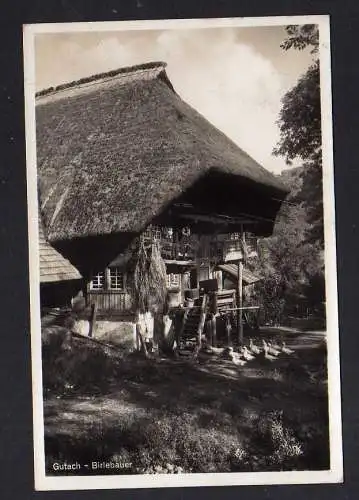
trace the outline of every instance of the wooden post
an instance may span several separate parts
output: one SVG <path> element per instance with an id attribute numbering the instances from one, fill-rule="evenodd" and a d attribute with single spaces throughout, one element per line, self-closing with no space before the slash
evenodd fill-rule
<path id="1" fill-rule="evenodd" d="M 213 313 L 216 314 L 218 313 L 218 294 L 215 290 L 213 293 Z"/>
<path id="2" fill-rule="evenodd" d="M 173 243 L 174 242 L 172 249 L 172 259 L 176 260 L 180 257 L 178 256 L 180 248 L 179 239 L 178 230 L 175 230 L 174 233 Z"/>
<path id="3" fill-rule="evenodd" d="M 205 294 L 204 293 L 202 300 L 200 314 L 200 320 L 197 332 L 197 344 L 199 349 L 201 348 L 202 342 L 202 334 L 205 322 L 206 314 L 207 299 L 207 295 Z"/>
<path id="4" fill-rule="evenodd" d="M 213 293 L 213 306 L 211 318 L 211 345 L 215 347 L 216 347 L 217 343 L 217 331 L 216 333 L 217 320 L 216 320 L 218 312 L 218 294 L 215 290 Z"/>
<path id="5" fill-rule="evenodd" d="M 211 321 L 211 328 L 212 346 L 216 347 L 217 343 L 216 332 L 216 315 L 214 314 L 212 314 Z"/>
<path id="6" fill-rule="evenodd" d="M 212 320 L 212 314 L 210 314 L 208 319 L 205 323 L 206 333 L 207 333 L 206 338 L 206 344 L 208 347 L 208 345 L 212 346 L 213 340 Z"/>
<path id="7" fill-rule="evenodd" d="M 180 345 L 181 339 L 183 335 L 185 328 L 187 317 L 189 313 L 189 309 L 187 308 L 184 312 L 182 319 L 181 327 L 180 328 L 177 335 L 176 334 L 177 350 L 178 350 Z"/>
<path id="8" fill-rule="evenodd" d="M 237 329 L 238 341 L 239 345 L 243 343 L 243 316 L 242 312 L 243 302 L 243 264 L 242 260 L 238 260 L 238 273 L 237 280 L 238 278 L 237 289 L 237 307 L 239 308 L 237 312 Z"/>
<path id="9" fill-rule="evenodd" d="M 89 333 L 89 337 L 92 337 L 94 332 L 96 320 L 97 310 L 97 302 L 96 302 L 92 304 L 91 309 L 91 315 Z"/>
<path id="10" fill-rule="evenodd" d="M 239 289 L 240 293 L 239 298 L 239 307 L 243 309 L 243 262 L 241 259 L 239 266 Z M 240 339 L 240 343 L 243 344 L 243 311 L 244 310 L 240 309 L 240 320 L 239 325 Z"/>
<path id="11" fill-rule="evenodd" d="M 230 347 L 232 343 L 231 340 L 231 332 L 232 328 L 229 314 L 227 313 L 225 317 L 225 325 L 227 340 L 227 346 Z"/>
<path id="12" fill-rule="evenodd" d="M 110 267 L 106 267 L 104 275 L 105 285 L 105 289 L 108 290 L 111 288 Z"/>
<path id="13" fill-rule="evenodd" d="M 142 334 L 140 324 L 139 326 L 139 322 L 137 322 L 136 325 L 136 331 L 137 337 L 139 340 L 140 347 L 141 347 L 146 358 L 148 357 L 148 353 L 145 341 Z"/>

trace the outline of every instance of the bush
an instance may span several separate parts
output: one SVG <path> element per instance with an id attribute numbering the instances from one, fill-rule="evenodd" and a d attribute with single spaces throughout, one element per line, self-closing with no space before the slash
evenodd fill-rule
<path id="1" fill-rule="evenodd" d="M 269 412 L 262 413 L 255 423 L 255 427 L 251 443 L 257 451 L 258 459 L 263 462 L 261 470 L 270 469 L 280 470 L 287 469 L 296 469 L 299 463 L 298 460 L 303 454 L 303 448 L 302 444 L 296 437 L 292 427 L 288 423 L 284 422 L 283 411 L 274 410 Z"/>
<path id="2" fill-rule="evenodd" d="M 132 463 L 136 464 L 136 473 L 171 472 L 213 472 L 218 471 L 225 472 L 231 470 L 231 455 L 234 445 L 232 439 L 213 429 L 202 430 L 192 416 L 186 414 L 180 417 L 166 416 L 160 420 L 140 419 L 125 428 L 123 424 L 110 436 L 105 436 L 106 441 L 110 441 L 115 445 L 119 442 L 131 458 Z"/>

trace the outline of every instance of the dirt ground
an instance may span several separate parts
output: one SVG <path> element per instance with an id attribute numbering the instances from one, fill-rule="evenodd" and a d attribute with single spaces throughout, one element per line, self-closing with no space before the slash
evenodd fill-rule
<path id="1" fill-rule="evenodd" d="M 290 329 L 267 328 L 261 331 L 260 336 L 267 339 L 283 339 L 295 354 L 279 356 L 272 361 L 257 358 L 247 362 L 245 366 L 236 366 L 233 362 L 213 355 L 201 354 L 197 360 L 160 358 L 147 360 L 136 356 L 112 360 L 110 370 L 92 373 L 91 385 L 82 384 L 80 379 L 68 377 L 64 387 L 45 392 L 44 403 L 46 460 L 48 473 L 53 474 L 52 465 L 55 460 L 85 463 L 92 460 L 128 460 L 133 466 L 126 473 L 155 472 L 214 472 L 256 470 L 329 469 L 326 360 L 325 332 L 300 332 Z"/>

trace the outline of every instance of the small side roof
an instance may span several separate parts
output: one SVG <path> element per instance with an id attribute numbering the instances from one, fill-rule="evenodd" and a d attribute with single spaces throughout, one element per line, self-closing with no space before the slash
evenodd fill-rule
<path id="1" fill-rule="evenodd" d="M 41 216 L 39 216 L 39 250 L 40 272 L 40 283 L 51 283 L 68 280 L 74 280 L 81 279 L 82 277 L 78 270 L 56 250 L 48 243 L 45 237 Z"/>
<path id="2" fill-rule="evenodd" d="M 238 275 L 238 264 L 234 264 L 230 263 L 232 264 L 226 264 L 218 265 L 218 268 L 223 271 L 229 274 L 232 278 L 237 279 Z M 243 268 L 243 281 L 249 285 L 261 281 L 261 278 L 257 276 L 247 269 Z"/>

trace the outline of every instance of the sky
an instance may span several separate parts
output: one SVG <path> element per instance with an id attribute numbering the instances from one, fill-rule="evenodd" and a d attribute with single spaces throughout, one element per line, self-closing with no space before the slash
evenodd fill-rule
<path id="1" fill-rule="evenodd" d="M 281 107 L 281 99 L 288 90 L 293 87 L 311 63 L 312 57 L 307 50 L 301 51 L 293 50 L 285 51 L 279 46 L 286 36 L 284 27 L 278 26 L 240 27 L 122 31 L 55 33 L 37 34 L 35 40 L 36 89 L 39 90 L 117 68 L 158 60 L 167 62 L 167 73 L 177 93 L 263 166 L 276 174 L 288 167 L 283 158 L 273 156 L 272 151 L 279 138 L 279 130 L 276 123 Z"/>

